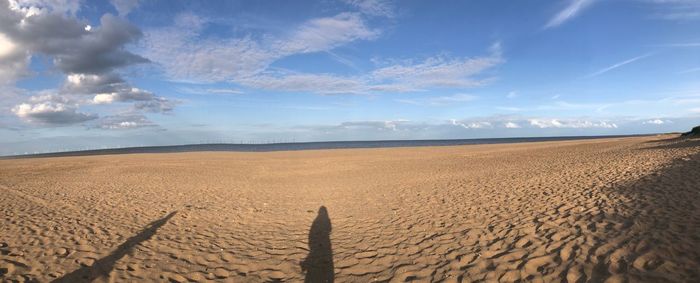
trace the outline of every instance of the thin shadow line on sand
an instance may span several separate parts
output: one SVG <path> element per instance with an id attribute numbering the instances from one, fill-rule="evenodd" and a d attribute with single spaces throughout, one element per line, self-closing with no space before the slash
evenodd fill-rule
<path id="1" fill-rule="evenodd" d="M 98 260 L 91 266 L 83 266 L 80 268 L 51 282 L 89 282 L 101 277 L 107 277 L 114 267 L 115 263 L 124 256 L 135 246 L 150 239 L 157 231 L 162 226 L 178 212 L 174 211 L 158 220 L 152 222 L 143 229 L 142 231 L 128 239 L 120 245 L 109 255 Z"/>
<path id="2" fill-rule="evenodd" d="M 302 271 L 306 271 L 305 282 L 334 282 L 334 274 L 333 255 L 330 235 L 332 228 L 328 212 L 325 206 L 320 206 L 317 216 L 313 222 L 310 229 L 308 238 L 309 252 L 306 258 L 301 264 Z"/>

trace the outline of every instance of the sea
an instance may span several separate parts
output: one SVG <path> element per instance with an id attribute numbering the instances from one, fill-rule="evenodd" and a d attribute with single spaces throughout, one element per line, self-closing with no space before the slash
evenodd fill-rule
<path id="1" fill-rule="evenodd" d="M 6 156 L 0 157 L 0 159 L 79 156 L 144 153 L 166 153 L 189 152 L 260 152 L 283 151 L 336 149 L 371 148 L 413 147 L 432 146 L 447 146 L 489 144 L 518 143 L 552 141 L 582 140 L 644 136 L 645 135 L 609 135 L 605 136 L 575 136 L 541 137 L 493 138 L 467 139 L 408 140 L 383 140 L 361 141 L 332 141 L 310 142 L 274 143 L 254 144 L 218 143 L 153 146 L 130 147 L 58 152 Z"/>

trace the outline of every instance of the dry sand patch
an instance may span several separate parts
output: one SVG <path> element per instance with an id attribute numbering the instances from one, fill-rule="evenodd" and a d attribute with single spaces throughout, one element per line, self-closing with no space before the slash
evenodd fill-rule
<path id="1" fill-rule="evenodd" d="M 75 282 L 87 278 L 102 281 L 225 281 L 236 282 L 293 281 L 333 279 L 339 282 L 470 281 L 650 281 L 700 282 L 700 169 L 700 144 L 696 141 L 679 141 L 666 136 L 515 144 L 376 149 L 321 150 L 293 152 L 144 154 L 0 160 L 0 272 L 2 280 Z"/>

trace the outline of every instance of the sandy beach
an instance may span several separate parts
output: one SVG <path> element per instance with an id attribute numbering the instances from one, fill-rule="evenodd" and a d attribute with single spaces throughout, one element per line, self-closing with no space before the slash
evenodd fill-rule
<path id="1" fill-rule="evenodd" d="M 551 282 L 700 282 L 700 140 L 679 140 L 667 135 L 659 136 L 512 144 L 401 148 L 324 150 L 253 153 L 219 152 L 114 155 L 0 160 L 0 281 L 79 282 L 211 281 L 236 282 L 302 281 L 375 282 L 437 281 L 442 282 L 514 282 L 518 281 Z"/>

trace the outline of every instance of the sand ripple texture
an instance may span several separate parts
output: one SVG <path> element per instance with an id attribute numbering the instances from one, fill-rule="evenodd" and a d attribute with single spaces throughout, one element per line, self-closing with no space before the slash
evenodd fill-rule
<path id="1" fill-rule="evenodd" d="M 325 150 L 259 153 L 208 153 L 142 154 L 0 160 L 0 281 L 9 282 L 189 282 L 325 282 L 498 282 L 700 282 L 700 141 L 680 140 L 667 136 L 495 145 L 378 149 Z"/>

